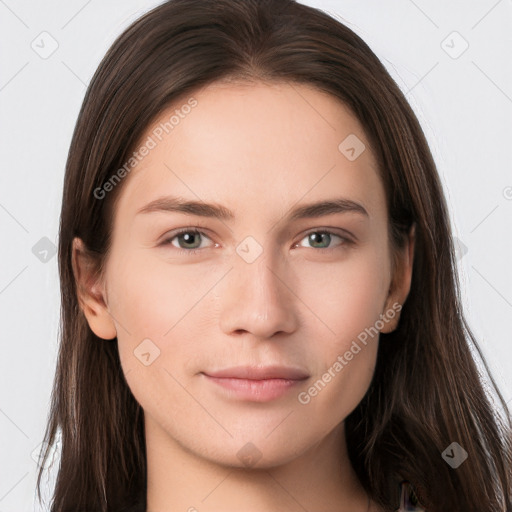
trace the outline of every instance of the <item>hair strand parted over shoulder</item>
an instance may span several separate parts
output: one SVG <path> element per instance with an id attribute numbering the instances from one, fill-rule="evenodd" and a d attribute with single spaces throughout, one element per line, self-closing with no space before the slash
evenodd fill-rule
<path id="1" fill-rule="evenodd" d="M 116 340 L 104 341 L 93 335 L 79 306 L 71 259 L 72 240 L 77 235 L 85 242 L 93 265 L 101 272 L 110 248 L 113 212 L 123 184 L 122 180 L 102 201 L 93 193 L 127 162 L 146 129 L 165 108 L 217 81 L 255 82 L 260 81 L 308 84 L 339 99 L 358 117 L 369 140 L 386 193 L 392 245 L 398 250 L 414 225 L 416 241 L 411 291 L 402 311 L 398 330 L 382 335 L 375 374 L 367 395 L 345 421 L 349 457 L 366 491 L 387 511 L 398 507 L 397 484 L 404 479 L 411 483 L 425 509 L 434 512 L 478 510 L 482 512 L 512 511 L 510 414 L 463 314 L 447 208 L 437 170 L 421 127 L 403 94 L 368 45 L 351 30 L 322 11 L 288 0 L 170 0 L 146 13 L 121 34 L 104 57 L 88 87 L 76 125 L 66 165 L 59 236 L 59 269 L 61 281 L 61 339 L 50 414 L 45 439 L 50 448 L 62 434 L 62 452 L 51 512 L 84 511 L 111 512 L 136 503 L 144 503 L 147 486 L 143 411 L 129 390 L 121 368 Z M 440 455 L 455 440 L 470 454 L 467 461 L 454 471 Z M 476 348 L 494 387 L 486 392 L 468 344 Z M 503 411 L 493 411 L 491 390 Z M 43 469 L 38 474 L 38 492 Z"/>

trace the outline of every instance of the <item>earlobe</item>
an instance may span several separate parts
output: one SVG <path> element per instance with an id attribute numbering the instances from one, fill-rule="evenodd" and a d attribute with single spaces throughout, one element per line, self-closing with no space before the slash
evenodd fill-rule
<path id="1" fill-rule="evenodd" d="M 72 264 L 75 280 L 79 305 L 86 318 L 91 330 L 100 338 L 107 340 L 114 339 L 117 335 L 116 327 L 110 314 L 105 298 L 104 286 L 97 272 L 97 264 L 88 252 L 83 241 L 79 238 L 75 237 L 72 244 Z"/>
<path id="2" fill-rule="evenodd" d="M 379 332 L 386 333 L 393 332 L 399 326 L 400 312 L 407 298 L 410 291 L 412 276 L 414 256 L 415 238 L 415 232 L 416 226 L 414 222 L 408 235 L 408 239 L 404 247 L 400 252 L 396 262 L 396 273 L 393 279 L 382 315 L 385 317 L 385 327 Z"/>
<path id="3" fill-rule="evenodd" d="M 396 301 L 387 301 L 385 309 L 381 316 L 381 319 L 385 326 L 379 331 L 386 334 L 392 332 L 397 329 L 400 319 L 400 313 L 402 304 Z"/>

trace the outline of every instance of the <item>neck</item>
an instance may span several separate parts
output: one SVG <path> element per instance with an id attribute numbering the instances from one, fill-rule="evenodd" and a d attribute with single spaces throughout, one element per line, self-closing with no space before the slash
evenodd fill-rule
<path id="1" fill-rule="evenodd" d="M 147 512 L 172 511 L 201 512 L 268 512 L 278 510 L 285 512 L 304 510 L 310 511 L 327 510 L 338 512 L 367 512 L 368 499 L 350 463 L 347 452 L 343 423 L 302 454 L 278 465 L 251 467 L 245 467 L 241 462 L 236 465 L 220 464 L 214 460 L 212 454 L 208 457 L 186 448 L 159 427 L 149 416 L 145 415 L 147 462 Z"/>

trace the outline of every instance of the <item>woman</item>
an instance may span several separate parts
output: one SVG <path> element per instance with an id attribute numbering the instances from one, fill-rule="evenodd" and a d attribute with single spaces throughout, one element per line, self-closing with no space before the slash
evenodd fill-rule
<path id="1" fill-rule="evenodd" d="M 419 123 L 396 84 L 367 45 L 348 28 L 321 11 L 287 0 L 171 0 L 147 13 L 120 36 L 104 58 L 90 84 L 75 129 L 66 169 L 60 228 L 59 257 L 62 292 L 62 337 L 46 441 L 51 446 L 62 433 L 62 455 L 51 511 L 86 510 L 290 511 L 294 510 L 356 512 L 392 510 L 511 511 L 511 421 L 504 399 L 490 377 L 503 412 L 498 414 L 482 383 L 467 342 L 477 345 L 462 313 L 447 207 L 435 165 Z"/>

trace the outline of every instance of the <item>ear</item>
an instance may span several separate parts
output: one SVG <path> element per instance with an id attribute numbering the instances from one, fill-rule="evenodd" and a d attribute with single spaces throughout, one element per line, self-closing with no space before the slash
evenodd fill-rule
<path id="1" fill-rule="evenodd" d="M 107 303 L 105 299 L 106 295 L 103 283 L 97 271 L 97 265 L 87 250 L 83 242 L 80 238 L 74 237 L 72 245 L 72 264 L 76 285 L 79 304 L 85 316 L 92 331 L 100 338 L 107 340 L 114 339 L 117 335 L 116 327 L 110 314 Z"/>
<path id="2" fill-rule="evenodd" d="M 395 257 L 393 275 L 388 295 L 382 315 L 385 317 L 384 326 L 380 332 L 388 333 L 393 331 L 398 327 L 400 315 L 397 305 L 403 306 L 410 290 L 413 267 L 415 240 L 415 230 L 416 226 L 414 223 L 411 228 L 404 246 Z M 391 317 L 391 311 L 396 313 Z"/>

